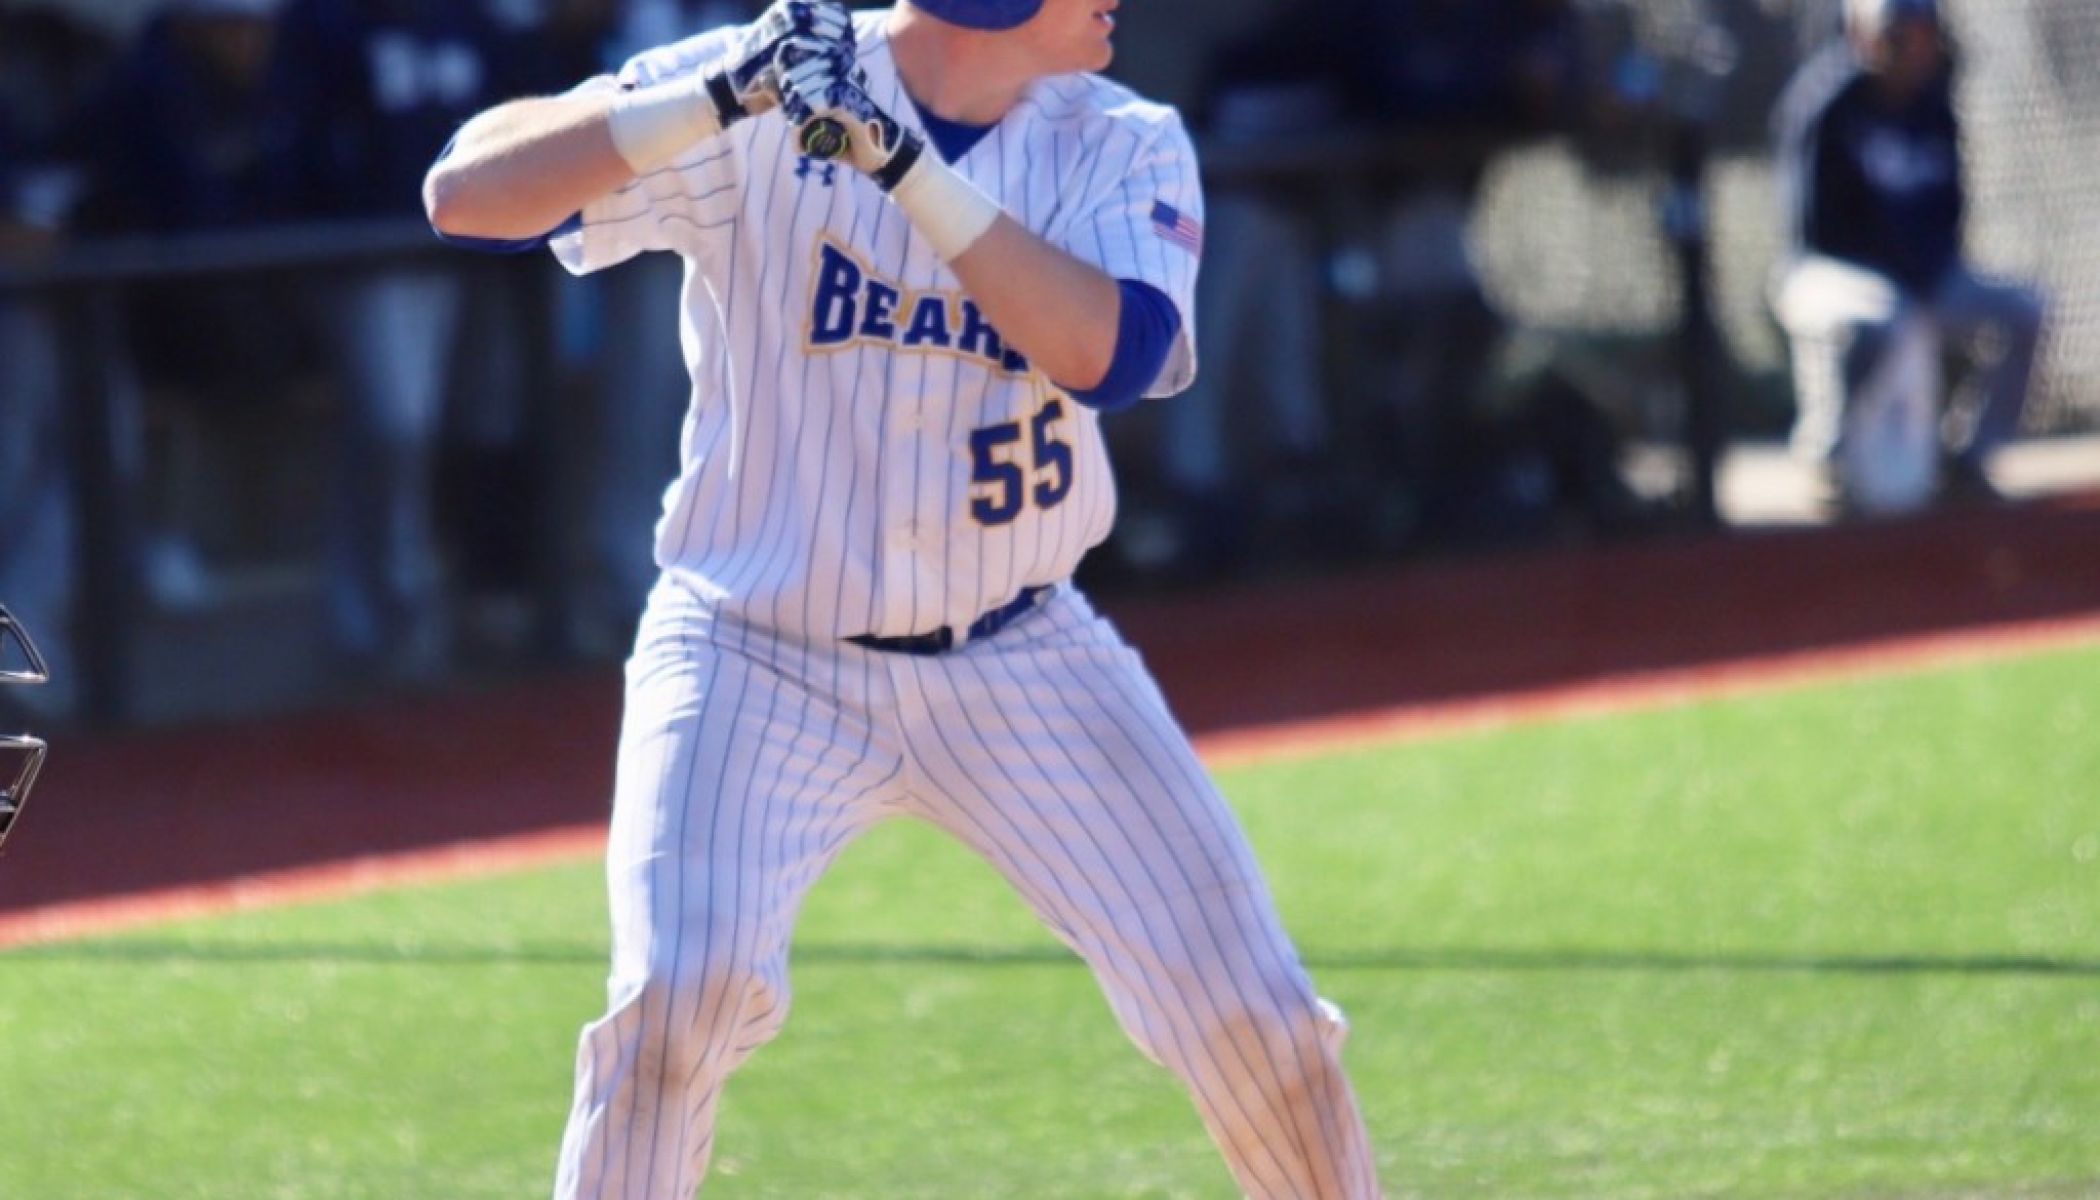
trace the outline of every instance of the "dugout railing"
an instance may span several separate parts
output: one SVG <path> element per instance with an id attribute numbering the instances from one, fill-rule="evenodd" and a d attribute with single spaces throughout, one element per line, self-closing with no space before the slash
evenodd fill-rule
<path id="1" fill-rule="evenodd" d="M 146 285 L 204 285 L 232 279 L 295 278 L 301 287 L 321 287 L 356 273 L 435 263 L 447 271 L 497 276 L 504 286 L 534 292 L 512 310 L 526 326 L 515 339 L 527 357 L 520 374 L 528 452 L 550 479 L 563 479 L 570 466 L 558 449 L 559 411 L 554 391 L 551 274 L 515 260 L 464 255 L 440 244 L 417 219 L 301 223 L 170 237 L 124 236 L 65 241 L 33 259 L 0 265 L 0 304 L 37 305 L 50 315 L 57 333 L 62 440 L 74 517 L 72 644 L 76 649 L 80 715 L 97 724 L 120 723 L 130 716 L 142 615 L 145 523 L 141 390 L 132 378 L 127 297 Z M 550 552 L 534 566 L 542 624 L 551 628 L 559 616 L 548 607 L 559 594 L 558 537 L 539 541 Z"/>
<path id="2" fill-rule="evenodd" d="M 460 253 L 440 244 L 421 221 L 407 220 L 296 224 L 174 237 L 112 237 L 62 242 L 38 261 L 0 266 L 0 303 L 33 303 L 53 314 L 60 337 L 64 438 L 77 523 L 73 626 L 80 676 L 80 714 L 97 723 L 119 723 L 130 717 L 147 599 L 142 576 L 146 522 L 137 387 L 128 380 L 128 297 L 140 287 L 281 278 L 312 288 L 357 273 L 436 263 L 446 270 L 489 276 L 526 294 L 510 310 L 527 325 L 515 339 L 527 357 L 520 374 L 528 456 L 554 495 L 574 498 L 584 466 L 568 450 L 574 422 L 559 394 L 554 296 L 558 270 L 542 256 L 491 258 Z M 1311 217 L 1327 254 L 1348 239 L 1368 192 L 1390 193 L 1397 178 L 1479 169 L 1514 148 L 1539 142 L 1491 132 L 1335 130 L 1318 136 L 1207 141 L 1202 149 L 1208 188 L 1282 190 Z M 1696 301 L 1682 306 L 1683 322 L 1661 369 L 1679 372 L 1685 412 L 1671 425 L 1686 438 L 1682 505 L 1700 519 L 1712 520 L 1713 473 L 1723 425 L 1709 306 Z M 1671 143 L 1675 182 L 1652 198 L 1656 221 L 1668 223 L 1683 295 L 1702 295 L 1706 268 L 1702 197 L 1703 144 L 1690 128 Z M 531 594 L 539 645 L 558 650 L 564 636 L 565 572 L 574 567 L 574 545 L 552 503 L 538 506 Z M 1340 320 L 1323 356 L 1331 404 L 1352 391 L 1348 321 Z M 1118 466 L 1142 476 L 1143 461 Z M 1330 291 L 1323 303 L 1346 305 Z"/>

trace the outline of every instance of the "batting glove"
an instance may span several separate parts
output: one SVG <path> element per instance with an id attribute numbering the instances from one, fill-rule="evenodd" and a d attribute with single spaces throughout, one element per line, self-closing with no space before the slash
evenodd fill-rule
<path id="1" fill-rule="evenodd" d="M 628 90 L 615 101 L 607 116 L 608 130 L 618 153 L 637 174 L 646 174 L 674 160 L 694 144 L 713 137 L 749 117 L 773 110 L 781 99 L 776 67 L 781 46 L 790 40 L 851 61 L 856 43 L 850 14 L 838 0 L 779 0 L 740 36 L 736 48 L 712 69 L 652 86 Z"/>
<path id="2" fill-rule="evenodd" d="M 814 39 L 789 38 L 779 48 L 776 73 L 785 117 L 798 129 L 803 153 L 822 159 L 844 158 L 890 192 L 924 147 L 920 136 L 903 128 L 868 93 L 868 79 L 851 55 Z"/>
<path id="3" fill-rule="evenodd" d="M 776 69 L 782 47 L 791 40 L 808 47 L 819 47 L 851 63 L 857 48 L 851 14 L 839 0 L 777 0 L 746 31 L 723 65 L 723 91 L 717 93 L 718 104 L 728 101 L 721 114 L 725 128 L 745 116 L 759 115 L 778 106 L 781 98 Z"/>
<path id="4" fill-rule="evenodd" d="M 780 48 L 777 71 L 784 115 L 797 128 L 803 153 L 819 159 L 844 158 L 872 179 L 906 215 L 944 261 L 952 263 L 988 232 L 1003 213 L 999 205 L 927 149 L 923 136 L 904 127 L 868 94 L 868 78 L 851 58 L 814 41 L 790 38 Z"/>

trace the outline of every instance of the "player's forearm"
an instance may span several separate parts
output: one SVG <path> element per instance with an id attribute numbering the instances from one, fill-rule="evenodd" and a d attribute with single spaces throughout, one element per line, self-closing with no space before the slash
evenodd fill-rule
<path id="1" fill-rule="evenodd" d="M 434 227 L 449 235 L 514 241 L 535 238 L 554 230 L 592 202 L 638 179 L 670 166 L 690 149 L 779 104 L 772 65 L 783 43 L 791 39 L 808 54 L 850 62 L 854 41 L 851 13 L 835 0 L 781 0 L 752 26 L 740 28 L 729 56 L 702 69 L 648 82 L 627 78 L 621 88 L 587 88 L 559 97 L 518 101 L 494 109 L 467 124 L 453 150 L 426 178 L 425 203 Z"/>
<path id="2" fill-rule="evenodd" d="M 966 290 L 999 333 L 1057 385 L 1068 390 L 1089 390 L 1101 384 L 1108 374 L 1118 345 L 1121 294 L 1113 277 L 1055 247 L 1004 216 L 951 264 Z"/>
<path id="3" fill-rule="evenodd" d="M 450 236 L 512 240 L 535 238 L 555 229 L 590 203 L 629 183 L 636 173 L 620 154 L 607 125 L 613 96 L 588 93 L 514 101 L 489 110 L 465 125 L 449 155 L 433 167 L 426 178 L 423 198 L 433 227 Z"/>

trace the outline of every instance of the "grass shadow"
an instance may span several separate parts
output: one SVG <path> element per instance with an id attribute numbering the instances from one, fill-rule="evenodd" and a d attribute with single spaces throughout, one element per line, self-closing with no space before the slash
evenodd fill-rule
<path id="1" fill-rule="evenodd" d="M 2100 978 L 2100 959 L 2049 955 L 1828 955 L 1745 952 L 1701 953 L 1580 948 L 1452 948 L 1308 953 L 1305 965 L 1314 970 L 1449 972 L 1618 972 L 1998 976 Z M 604 945 L 579 941 L 485 945 L 426 942 L 227 942 L 156 940 L 67 942 L 0 953 L 0 968 L 39 962 L 233 964 L 308 963 L 457 967 L 602 965 L 608 957 Z M 968 968 L 1077 967 L 1080 960 L 1056 945 L 963 946 L 813 943 L 794 950 L 797 965 L 920 965 Z"/>

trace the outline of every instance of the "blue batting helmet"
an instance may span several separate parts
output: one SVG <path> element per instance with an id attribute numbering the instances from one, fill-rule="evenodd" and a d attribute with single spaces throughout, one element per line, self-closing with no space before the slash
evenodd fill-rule
<path id="1" fill-rule="evenodd" d="M 971 29 L 986 31 L 1001 31 L 1015 28 L 1031 20 L 1043 7 L 1044 0 L 911 0 L 913 6 L 944 22 Z"/>

